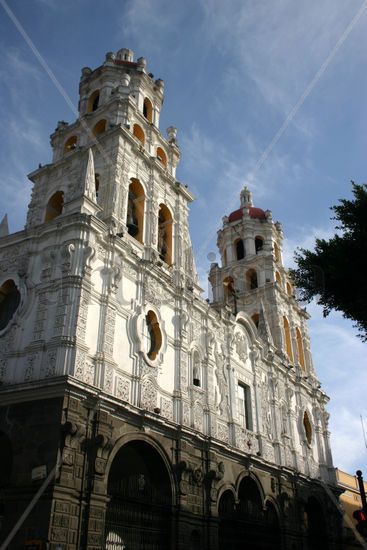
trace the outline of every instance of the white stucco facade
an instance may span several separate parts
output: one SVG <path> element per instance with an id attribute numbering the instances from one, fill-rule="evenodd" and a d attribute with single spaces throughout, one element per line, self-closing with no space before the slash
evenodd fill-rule
<path id="1" fill-rule="evenodd" d="M 0 238 L 0 287 L 12 280 L 20 293 L 20 301 L 11 318 L 0 331 L 0 381 L 6 387 L 42 384 L 56 377 L 68 376 L 132 407 L 148 410 L 171 422 L 280 468 L 329 481 L 334 479 L 328 432 L 327 395 L 321 390 L 312 362 L 307 327 L 307 313 L 298 305 L 281 259 L 282 231 L 269 212 L 253 208 L 251 195 L 245 188 L 241 194 L 241 213 L 225 218 L 217 239 L 223 266 L 213 265 L 209 274 L 214 296 L 211 304 L 202 297 L 195 270 L 188 225 L 188 207 L 194 196 L 175 177 L 180 155 L 174 127 L 169 128 L 165 139 L 158 128 L 163 98 L 163 82 L 149 77 L 143 57 L 135 63 L 129 50 L 121 50 L 115 54 L 107 54 L 105 63 L 95 71 L 84 67 L 80 84 L 79 118 L 72 124 L 60 123 L 51 138 L 53 161 L 30 174 L 33 190 L 25 230 Z M 137 181 L 144 192 L 131 200 L 139 212 L 139 240 L 130 234 L 127 222 L 131 184 Z M 58 193 L 63 197 L 60 212 L 53 217 L 50 199 Z M 244 256 L 238 260 L 237 239 L 244 240 Z M 98 90 L 98 104 L 88 108 L 88 99 Z M 256 271 L 256 281 L 247 277 L 248 270 Z M 231 278 L 230 292 L 222 282 Z M 255 239 L 260 237 L 264 242 L 256 248 Z M 291 349 L 287 346 L 286 321 Z"/>

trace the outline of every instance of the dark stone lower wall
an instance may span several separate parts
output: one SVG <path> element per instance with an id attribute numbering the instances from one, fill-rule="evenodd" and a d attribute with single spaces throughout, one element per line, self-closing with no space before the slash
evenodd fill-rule
<path id="1" fill-rule="evenodd" d="M 0 492 L 3 509 L 3 518 L 1 522 L 0 541 L 4 541 L 29 505 L 49 473 L 55 468 L 60 441 L 60 424 L 62 412 L 63 397 L 47 399 L 34 399 L 26 402 L 10 403 L 4 407 L 0 407 L 0 430 L 2 445 L 0 452 L 0 469 L 2 473 L 0 481 Z M 27 541 L 38 540 L 47 541 L 54 479 L 38 500 L 24 523 L 18 528 L 9 548 L 24 548 Z M 15 393 L 14 400 L 18 397 Z M 41 479 L 31 479 L 35 477 Z"/>
<path id="2" fill-rule="evenodd" d="M 279 548 L 286 550 L 311 550 L 306 514 L 310 497 L 318 501 L 324 516 L 328 550 L 335 550 L 341 547 L 340 516 L 321 483 L 267 463 L 262 458 L 239 452 L 212 439 L 204 438 L 193 430 L 184 430 L 156 414 L 142 411 L 76 387 L 66 381 L 54 398 L 25 399 L 22 403 L 12 403 L 8 395 L 8 404 L 0 410 L 0 431 L 10 440 L 13 461 L 9 475 L 0 477 L 4 499 L 4 517 L 0 539 L 2 543 L 44 480 L 31 481 L 32 469 L 43 466 L 50 472 L 55 465 L 58 456 L 62 457 L 61 465 L 52 481 L 17 534 L 9 548 L 24 548 L 27 540 L 42 540 L 44 549 L 54 549 L 59 545 L 64 550 L 105 550 L 106 524 L 111 497 L 108 487 L 111 468 L 124 448 L 133 442 L 142 442 L 141 448 L 150 449 L 159 460 L 171 487 L 172 501 L 166 520 L 170 523 L 170 538 L 165 547 L 171 550 L 223 550 L 223 517 L 219 512 L 219 503 L 225 491 L 232 494 L 236 509 L 232 518 L 227 518 L 227 524 L 246 528 L 238 519 L 241 508 L 246 509 L 246 503 L 241 496 L 241 487 L 244 479 L 250 478 L 261 499 L 261 513 L 265 518 L 267 502 L 275 512 L 279 528 Z M 265 524 L 259 523 L 259 542 Z M 1 469 L 5 472 L 9 465 L 4 464 Z M 267 548 L 258 544 L 254 549 Z M 124 462 L 120 468 L 124 474 Z M 238 549 L 243 542 L 238 540 Z"/>

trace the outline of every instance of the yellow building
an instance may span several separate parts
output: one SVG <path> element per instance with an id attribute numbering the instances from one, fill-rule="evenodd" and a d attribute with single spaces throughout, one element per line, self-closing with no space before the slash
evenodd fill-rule
<path id="1" fill-rule="evenodd" d="M 356 538 L 353 528 L 356 524 L 356 522 L 353 518 L 353 512 L 362 507 L 361 499 L 357 477 L 356 476 L 343 471 L 336 468 L 336 476 L 339 487 L 344 491 L 340 496 L 340 503 L 345 513 L 344 518 L 344 530 L 345 550 L 356 548 L 361 548 L 359 541 Z M 367 483 L 364 482 L 365 491 L 367 492 Z"/>

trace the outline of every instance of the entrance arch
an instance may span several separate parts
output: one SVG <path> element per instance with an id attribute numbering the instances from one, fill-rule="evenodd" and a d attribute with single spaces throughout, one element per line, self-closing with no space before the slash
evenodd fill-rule
<path id="1" fill-rule="evenodd" d="M 239 544 L 237 528 L 238 524 L 236 513 L 236 507 L 234 494 L 231 490 L 227 489 L 220 497 L 218 509 L 219 523 L 219 530 L 218 534 L 219 540 L 219 550 L 227 550 L 231 549 L 235 550 L 239 549 Z"/>
<path id="2" fill-rule="evenodd" d="M 164 461 L 156 449 L 145 441 L 136 440 L 127 443 L 118 451 L 113 460 L 109 473 L 108 479 L 107 494 L 109 499 L 106 512 L 105 550 L 169 550 L 171 538 L 172 489 L 169 475 Z"/>

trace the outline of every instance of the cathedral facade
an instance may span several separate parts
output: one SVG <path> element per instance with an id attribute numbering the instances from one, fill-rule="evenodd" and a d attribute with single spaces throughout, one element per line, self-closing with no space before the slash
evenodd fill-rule
<path id="1" fill-rule="evenodd" d="M 221 264 L 212 264 L 209 275 L 213 300 L 204 300 L 198 281 L 188 227 L 188 207 L 194 196 L 175 176 L 180 156 L 175 127 L 169 127 L 165 138 L 158 128 L 165 84 L 148 73 L 144 57 L 135 61 L 130 49 L 106 54 L 105 62 L 98 69 L 83 68 L 80 83 L 79 117 L 72 123 L 59 122 L 51 138 L 53 161 L 29 174 L 33 189 L 24 231 L 8 235 L 4 223 L 0 243 L 0 540 L 10 548 L 145 550 L 340 549 L 340 519 L 337 504 L 338 492 L 329 444 L 327 397 L 321 389 L 312 363 L 305 310 L 298 304 L 282 260 L 282 227 L 273 221 L 271 212 L 254 206 L 250 190 L 243 188 L 237 210 L 224 217 L 218 236 Z"/>

